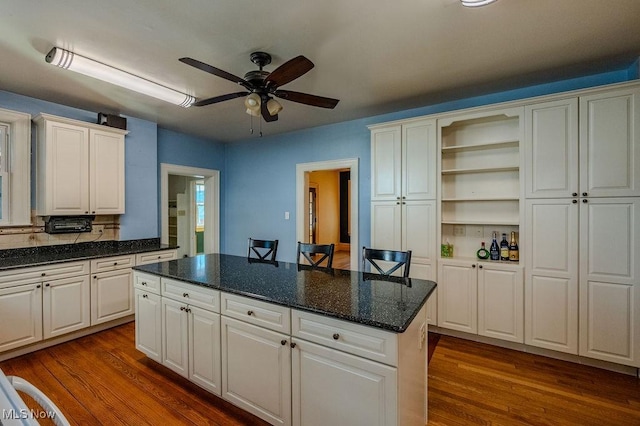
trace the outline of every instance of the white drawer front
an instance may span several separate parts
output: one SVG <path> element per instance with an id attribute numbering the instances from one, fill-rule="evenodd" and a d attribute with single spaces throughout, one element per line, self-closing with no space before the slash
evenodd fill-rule
<path id="1" fill-rule="evenodd" d="M 121 256 L 117 256 L 102 258 L 91 260 L 91 273 L 94 273 L 112 271 L 117 269 L 128 268 L 134 266 L 135 259 L 135 255 L 125 255 Z"/>
<path id="2" fill-rule="evenodd" d="M 134 287 L 143 290 L 148 291 L 155 294 L 160 295 L 160 282 L 161 278 L 159 276 L 148 274 L 143 273 L 138 271 L 134 271 Z"/>
<path id="3" fill-rule="evenodd" d="M 389 365 L 396 366 L 398 361 L 397 346 L 397 334 L 324 316 L 296 310 L 292 310 L 292 336 L 303 339 L 379 362 Z"/>
<path id="4" fill-rule="evenodd" d="M 89 261 L 78 261 L 74 262 L 68 262 L 57 264 L 34 267 L 15 269 L 0 272 L 0 288 L 52 279 L 65 278 L 81 275 L 88 275 L 90 270 L 90 265 Z"/>
<path id="5" fill-rule="evenodd" d="M 220 292 L 212 288 L 206 287 L 166 278 L 161 278 L 161 293 L 163 297 L 168 297 L 175 300 L 204 309 L 214 312 L 220 312 Z"/>
<path id="6" fill-rule="evenodd" d="M 290 308 L 256 300 L 249 298 L 222 292 L 221 296 L 222 314 L 234 318 L 266 328 L 286 334 L 290 334 L 291 327 L 290 316 Z"/>
<path id="7" fill-rule="evenodd" d="M 153 263 L 164 262 L 162 261 L 172 260 L 177 258 L 177 250 L 163 250 L 165 251 L 160 251 L 144 253 L 140 253 L 136 255 L 136 265 L 141 265 Z"/>

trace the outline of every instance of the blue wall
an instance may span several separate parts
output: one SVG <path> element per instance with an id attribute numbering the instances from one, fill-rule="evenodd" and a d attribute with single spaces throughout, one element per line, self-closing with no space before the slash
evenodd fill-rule
<path id="1" fill-rule="evenodd" d="M 226 147 L 224 144 L 209 140 L 188 135 L 165 129 L 159 128 L 158 130 L 157 147 L 158 171 L 157 178 L 160 183 L 160 169 L 159 164 L 164 163 L 216 170 L 220 171 L 220 205 L 224 207 L 226 194 L 224 188 L 226 178 L 225 167 L 225 151 Z M 223 212 L 223 207 L 220 210 L 220 230 L 224 229 L 225 223 L 225 218 Z M 224 233 L 221 232 L 220 245 L 222 249 L 225 243 Z M 158 227 L 158 236 L 162 233 Z M 158 198 L 160 189 L 158 184 Z"/>
<path id="2" fill-rule="evenodd" d="M 126 137 L 125 148 L 125 156 L 126 194 L 125 204 L 126 214 L 121 216 L 120 239 L 152 238 L 158 236 L 158 231 L 157 162 L 156 156 L 157 136 L 157 125 L 153 122 L 127 117 L 128 128 L 131 133 Z M 0 107 L 30 114 L 34 117 L 40 112 L 93 123 L 97 122 L 97 112 L 92 112 L 53 103 L 8 92 L 0 91 Z M 32 209 L 36 207 L 35 196 L 35 147 L 36 133 L 34 125 L 32 129 L 32 192 L 31 201 Z"/>
<path id="3" fill-rule="evenodd" d="M 227 195 L 222 212 L 225 222 L 223 233 L 226 244 L 221 245 L 221 251 L 228 254 L 245 255 L 247 237 L 279 240 L 278 260 L 295 261 L 296 252 L 295 175 L 296 164 L 309 162 L 353 158 L 359 158 L 359 231 L 360 245 L 370 245 L 370 133 L 366 125 L 515 100 L 625 81 L 638 78 L 638 63 L 631 67 L 600 74 L 452 101 L 399 112 L 293 132 L 281 135 L 260 138 L 256 137 L 228 145 L 226 152 L 226 182 L 223 192 Z M 290 220 L 284 220 L 284 211 L 290 212 Z"/>

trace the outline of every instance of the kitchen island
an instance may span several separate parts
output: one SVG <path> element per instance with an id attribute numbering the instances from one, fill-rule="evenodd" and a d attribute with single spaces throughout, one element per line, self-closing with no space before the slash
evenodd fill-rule
<path id="1" fill-rule="evenodd" d="M 207 390 L 273 424 L 313 425 L 318 424 L 337 424 L 426 425 L 426 383 L 427 377 L 426 302 L 437 285 L 432 281 L 388 277 L 355 271 L 310 269 L 286 262 L 254 262 L 239 256 L 212 254 L 135 267 L 136 317 L 136 346 L 150 358 L 181 374 Z"/>

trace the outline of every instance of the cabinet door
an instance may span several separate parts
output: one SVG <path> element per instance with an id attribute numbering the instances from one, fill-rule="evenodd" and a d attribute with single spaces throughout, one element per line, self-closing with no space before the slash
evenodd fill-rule
<path id="1" fill-rule="evenodd" d="M 130 268 L 100 273 L 92 275 L 91 290 L 91 325 L 94 325 L 106 322 L 129 315 L 134 314 L 133 285 L 133 274 Z"/>
<path id="2" fill-rule="evenodd" d="M 436 206 L 435 201 L 407 201 L 402 203 L 402 250 L 412 250 L 411 265 L 412 270 L 415 264 L 430 265 L 434 262 L 434 256 L 436 241 L 436 222 L 435 218 L 436 214 Z"/>
<path id="3" fill-rule="evenodd" d="M 162 309 L 162 364 L 188 379 L 189 374 L 188 363 L 188 318 L 186 310 L 187 308 L 186 304 L 162 297 L 161 303 Z"/>
<path id="4" fill-rule="evenodd" d="M 542 103 L 528 106 L 525 109 L 525 184 L 527 198 L 549 198 L 570 197 L 579 190 L 578 179 L 578 102 L 577 98 Z"/>
<path id="5" fill-rule="evenodd" d="M 436 127 L 435 120 L 425 120 L 402 125 L 402 193 L 403 199 L 413 200 L 436 199 Z"/>
<path id="6" fill-rule="evenodd" d="M 61 123 L 47 122 L 45 131 L 46 139 L 44 156 L 46 176 L 43 176 L 46 187 L 46 199 L 39 202 L 44 202 L 44 212 L 39 204 L 38 209 L 40 214 L 47 215 L 81 215 L 89 213 L 89 132 L 87 128 Z"/>
<path id="7" fill-rule="evenodd" d="M 90 134 L 90 183 L 91 189 L 90 208 L 91 214 L 122 214 L 126 211 L 124 207 L 125 197 L 125 161 L 124 136 L 108 132 L 91 129 Z"/>
<path id="8" fill-rule="evenodd" d="M 135 335 L 136 349 L 142 352 L 148 357 L 153 360 L 160 363 L 162 362 L 162 327 L 161 298 L 159 295 L 137 289 L 135 291 Z"/>
<path id="9" fill-rule="evenodd" d="M 291 349 L 289 343 L 289 336 L 222 316 L 221 320 L 222 348 L 222 397 L 243 409 L 248 411 L 274 425 L 291 425 Z"/>
<path id="10" fill-rule="evenodd" d="M 86 274 L 78 277 L 48 281 L 44 281 L 43 302 L 43 335 L 45 339 L 58 336 L 64 334 L 84 328 L 89 327 L 90 323 L 90 289 L 89 278 Z"/>
<path id="11" fill-rule="evenodd" d="M 477 280 L 476 263 L 471 261 L 449 260 L 441 260 L 439 264 L 438 279 L 438 326 L 475 334 L 477 333 Z"/>
<path id="12" fill-rule="evenodd" d="M 587 203 L 581 205 L 580 224 L 580 355 L 632 366 L 640 368 L 640 198 L 619 198 L 603 199 L 589 199 Z"/>
<path id="13" fill-rule="evenodd" d="M 578 344 L 578 215 L 580 207 L 571 200 L 563 199 L 527 200 L 525 211 L 527 249 L 526 254 L 525 301 L 525 344 L 569 353 L 577 354 Z"/>
<path id="14" fill-rule="evenodd" d="M 40 341 L 43 337 L 42 324 L 42 287 L 40 283 L 36 283 L 4 288 L 0 288 L 0 352 L 23 346 Z"/>
<path id="15" fill-rule="evenodd" d="M 349 425 L 397 425 L 397 372 L 395 368 L 294 338 L 295 347 L 292 351 L 293 425 L 300 426 Z"/>
<path id="16" fill-rule="evenodd" d="M 402 164 L 401 145 L 401 126 L 391 126 L 386 128 L 376 129 L 371 132 L 371 180 L 372 184 L 371 195 L 371 200 L 381 201 L 384 200 L 399 200 L 401 195 L 401 168 Z"/>
<path id="17" fill-rule="evenodd" d="M 189 306 L 189 376 L 190 380 L 211 392 L 219 396 L 221 395 L 221 362 L 220 315 L 194 306 Z"/>
<path id="18" fill-rule="evenodd" d="M 640 196 L 640 88 L 624 89 L 586 96 L 580 98 L 580 193 L 585 193 L 593 197 L 608 196 Z"/>
<path id="19" fill-rule="evenodd" d="M 371 225 L 372 229 L 371 236 L 371 247 L 381 249 L 402 250 L 402 211 L 400 201 L 388 201 L 386 202 L 372 202 L 371 207 Z"/>
<path id="20" fill-rule="evenodd" d="M 478 266 L 478 334 L 489 337 L 521 343 L 524 341 L 523 268 L 516 265 L 495 264 L 480 262 Z"/>

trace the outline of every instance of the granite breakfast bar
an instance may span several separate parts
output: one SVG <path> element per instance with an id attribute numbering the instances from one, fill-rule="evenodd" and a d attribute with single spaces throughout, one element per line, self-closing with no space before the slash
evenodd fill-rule
<path id="1" fill-rule="evenodd" d="M 212 254 L 135 267 L 134 280 L 136 307 L 136 347 L 152 359 L 179 373 L 207 390 L 273 424 L 313 425 L 330 424 L 424 425 L 427 421 L 427 375 L 426 302 L 437 285 L 432 281 L 388 277 L 354 271 L 299 268 L 295 263 L 277 262 L 251 262 L 246 257 Z"/>

